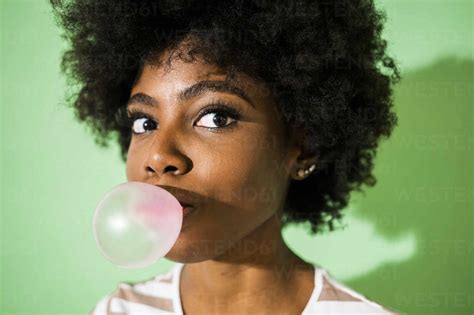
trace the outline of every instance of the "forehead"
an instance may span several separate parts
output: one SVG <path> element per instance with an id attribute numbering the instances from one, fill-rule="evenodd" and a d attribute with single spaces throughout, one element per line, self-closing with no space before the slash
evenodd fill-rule
<path id="1" fill-rule="evenodd" d="M 237 87 L 245 92 L 254 104 L 265 107 L 265 104 L 273 106 L 273 99 L 271 96 L 270 90 L 265 83 L 247 75 L 241 72 L 237 72 L 233 77 L 223 69 L 213 64 L 206 63 L 199 58 L 191 62 L 178 59 L 174 59 L 168 64 L 164 63 L 158 64 L 145 64 L 136 82 L 131 91 L 131 95 L 137 92 L 145 92 L 153 96 L 157 96 L 161 99 L 170 102 L 174 102 L 181 91 L 201 81 L 224 81 L 233 86 Z"/>

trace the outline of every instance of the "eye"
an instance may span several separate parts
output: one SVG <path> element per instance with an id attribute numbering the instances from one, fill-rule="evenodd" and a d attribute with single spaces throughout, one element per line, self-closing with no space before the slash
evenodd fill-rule
<path id="1" fill-rule="evenodd" d="M 123 125 L 131 129 L 133 134 L 141 134 L 145 133 L 150 130 L 157 129 L 157 123 L 150 116 L 145 113 L 138 110 L 128 110 L 128 115 L 123 123 Z"/>
<path id="2" fill-rule="evenodd" d="M 226 113 L 219 112 L 214 112 L 210 113 L 203 115 L 203 116 L 199 121 L 203 122 L 204 123 L 204 127 L 211 128 L 224 128 L 229 125 L 225 122 L 229 122 L 229 117 Z M 212 127 L 213 124 L 218 126 L 216 127 Z"/>
<path id="3" fill-rule="evenodd" d="M 133 121 L 132 130 L 135 134 L 140 134 L 144 133 L 148 130 L 151 130 L 156 128 L 156 124 L 151 120 L 147 118 L 140 118 Z"/>
<path id="4" fill-rule="evenodd" d="M 231 125 L 233 125 L 240 119 L 241 115 L 240 111 L 228 106 L 221 103 L 215 103 L 205 108 L 199 117 L 198 123 L 199 121 L 198 127 L 204 127 L 208 129 L 216 129 L 216 131 L 220 129 L 230 128 Z"/>

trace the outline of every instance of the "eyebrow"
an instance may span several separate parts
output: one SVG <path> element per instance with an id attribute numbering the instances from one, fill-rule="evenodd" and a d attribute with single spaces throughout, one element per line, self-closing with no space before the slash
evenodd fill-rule
<path id="1" fill-rule="evenodd" d="M 218 81 L 204 80 L 206 81 L 201 81 L 185 89 L 179 93 L 178 97 L 180 101 L 185 101 L 209 91 L 214 92 L 221 92 L 236 95 L 241 98 L 248 102 L 252 107 L 256 108 L 255 104 L 252 101 L 248 95 L 241 89 L 235 86 L 231 85 L 224 81 Z M 131 96 L 127 103 L 127 107 L 133 103 L 140 103 L 144 105 L 154 107 L 158 107 L 159 104 L 157 100 L 151 96 L 140 92 Z"/>

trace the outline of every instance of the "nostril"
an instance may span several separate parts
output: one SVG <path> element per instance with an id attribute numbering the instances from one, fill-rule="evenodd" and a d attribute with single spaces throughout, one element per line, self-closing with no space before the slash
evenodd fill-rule
<path id="1" fill-rule="evenodd" d="M 165 173 L 168 172 L 173 172 L 177 170 L 177 167 L 171 166 L 169 166 L 165 168 Z"/>
<path id="2" fill-rule="evenodd" d="M 166 167 L 163 173 L 171 172 L 173 173 L 177 172 L 178 168 L 174 166 L 170 165 Z M 149 166 L 146 166 L 145 171 L 148 173 L 156 173 L 156 171 L 153 167 Z"/>

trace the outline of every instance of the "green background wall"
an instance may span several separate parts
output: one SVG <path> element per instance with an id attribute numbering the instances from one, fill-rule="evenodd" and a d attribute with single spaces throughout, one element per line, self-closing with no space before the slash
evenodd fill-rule
<path id="1" fill-rule="evenodd" d="M 345 217 L 345 228 L 329 234 L 310 237 L 304 225 L 287 227 L 283 232 L 288 244 L 304 258 L 322 265 L 337 278 L 377 302 L 409 314 L 474 314 L 473 209 L 473 48 L 473 1 L 393 1 L 375 2 L 387 12 L 385 36 L 389 42 L 389 50 L 400 63 L 403 79 L 395 90 L 395 104 L 400 122 L 391 139 L 382 143 L 376 161 L 375 174 L 379 182 L 364 195 L 354 195 Z M 59 55 L 65 47 L 45 0 L 0 0 L 1 24 L 1 188 L 1 314 L 86 314 L 101 297 L 112 291 L 119 281 L 139 281 L 168 270 L 173 262 L 164 260 L 151 267 L 139 270 L 127 270 L 116 267 L 101 256 L 94 242 L 91 226 L 94 207 L 105 191 L 126 180 L 125 166 L 119 159 L 118 145 L 103 149 L 96 146 L 89 131 L 74 120 L 73 112 L 64 105 L 65 80 L 59 73 Z"/>

